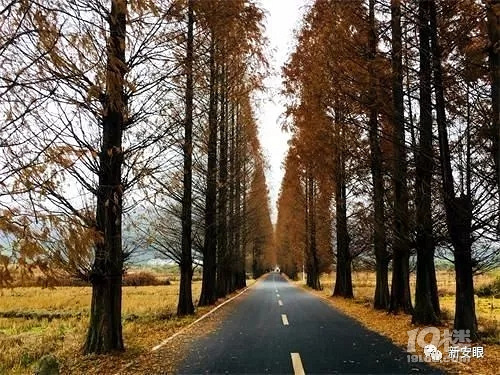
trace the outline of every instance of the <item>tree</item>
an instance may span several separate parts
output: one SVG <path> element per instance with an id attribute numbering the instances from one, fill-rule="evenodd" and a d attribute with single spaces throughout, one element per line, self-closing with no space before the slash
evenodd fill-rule
<path id="1" fill-rule="evenodd" d="M 194 19 L 193 0 L 188 0 L 187 11 L 188 23 L 186 50 L 186 95 L 184 135 L 184 144 L 183 148 L 184 156 L 184 169 L 183 173 L 184 177 L 183 185 L 182 214 L 182 253 L 180 265 L 181 278 L 177 314 L 181 316 L 194 313 L 194 308 L 192 300 L 192 215 L 192 153 L 193 145 L 192 140 L 193 118 L 193 37 Z"/>
<path id="2" fill-rule="evenodd" d="M 174 12 L 171 5 L 117 0 L 99 6 L 87 1 L 66 0 L 50 5 L 34 2 L 30 3 L 20 33 L 30 29 L 29 37 L 17 46 L 24 51 L 11 61 L 13 70 L 22 69 L 23 86 L 13 85 L 3 98 L 4 103 L 15 103 L 24 116 L 13 116 L 10 126 L 16 127 L 15 137 L 24 142 L 24 147 L 12 147 L 9 152 L 14 162 L 11 175 L 6 182 L 17 211 L 26 219 L 24 224 L 33 234 L 28 243 L 40 250 L 39 258 L 44 262 L 46 271 L 64 271 L 91 283 L 93 291 L 88 334 L 84 348 L 86 352 L 103 353 L 124 348 L 121 323 L 121 288 L 124 263 L 129 255 L 122 233 L 123 222 L 129 220 L 136 196 L 127 194 L 133 186 L 139 186 L 151 177 L 159 167 L 161 156 L 168 149 L 169 141 L 163 137 L 171 132 L 171 122 L 167 120 L 170 84 L 171 63 L 164 53 L 173 45 L 166 40 L 178 31 L 169 23 Z M 157 62 L 164 63 L 163 69 L 157 69 Z"/>
<path id="3" fill-rule="evenodd" d="M 127 4 L 126 0 L 112 0 L 109 18 L 109 25 L 110 35 L 108 43 L 107 54 L 106 86 L 103 122 L 103 140 L 100 155 L 100 167 L 96 217 L 96 230 L 98 237 L 96 243 L 95 258 L 90 277 L 92 284 L 92 298 L 90 322 L 85 345 L 85 352 L 105 352 L 124 349 L 122 334 L 121 313 L 121 282 L 123 266 L 122 240 L 121 231 L 122 196 L 123 192 L 121 170 L 123 161 L 122 138 L 126 108 L 124 93 L 125 57 Z"/>
<path id="4" fill-rule="evenodd" d="M 352 258 L 349 249 L 350 237 L 348 231 L 347 219 L 346 172 L 346 142 L 345 127 L 342 110 L 337 107 L 335 113 L 335 124 L 336 126 L 334 135 L 335 149 L 334 179 L 335 183 L 334 193 L 336 208 L 336 227 L 337 249 L 337 256 L 336 279 L 333 294 L 349 298 L 353 298 L 352 274 L 351 276 Z"/>
<path id="5" fill-rule="evenodd" d="M 389 305 L 388 266 L 390 260 L 387 249 L 385 226 L 384 197 L 383 165 L 379 139 L 378 118 L 379 112 L 378 107 L 380 104 L 377 97 L 377 74 L 375 65 L 377 53 L 377 33 L 375 21 L 375 0 L 370 0 L 369 5 L 369 36 L 368 40 L 370 87 L 368 94 L 369 110 L 369 136 L 371 156 L 371 170 L 373 183 L 374 221 L 374 226 L 373 239 L 376 262 L 376 283 L 374 299 L 374 307 L 377 309 L 387 309 Z"/>
<path id="6" fill-rule="evenodd" d="M 500 15 L 500 2 L 497 0 L 486 0 L 487 26 L 489 41 L 488 49 L 489 53 L 489 63 L 491 86 L 491 126 L 492 154 L 496 170 L 496 177 L 500 193 L 500 104 L 500 55 L 499 51 L 500 25 L 499 19 Z M 499 218 L 500 216 L 500 204 L 499 206 Z M 500 227 L 500 218 L 499 220 L 499 229 Z"/>
<path id="7" fill-rule="evenodd" d="M 270 212 L 267 194 L 268 192 L 265 182 L 264 171 L 261 164 L 256 164 L 256 170 L 251 184 L 249 198 L 249 225 L 251 229 L 248 234 L 251 257 L 251 267 L 254 278 L 260 277 L 263 274 L 273 265 L 273 261 L 271 252 L 273 251 L 273 229 L 270 217 Z"/>
<path id="8" fill-rule="evenodd" d="M 430 7 L 430 33 L 432 57 L 432 63 L 434 78 L 434 87 L 436 95 L 436 106 L 440 155 L 443 196 L 448 230 L 454 250 L 456 279 L 456 298 L 454 327 L 458 330 L 469 330 L 472 339 L 477 338 L 477 322 L 475 312 L 472 261 L 472 203 L 470 194 L 464 194 L 459 197 L 455 195 L 454 181 L 451 164 L 450 148 L 449 144 L 441 63 L 442 59 L 437 30 L 437 13 L 435 1 L 431 0 Z"/>
<path id="9" fill-rule="evenodd" d="M 219 180 L 218 203 L 218 216 L 217 257 L 218 261 L 217 274 L 217 292 L 219 297 L 222 297 L 229 293 L 230 261 L 228 258 L 227 237 L 227 208 L 228 200 L 227 196 L 228 184 L 228 141 L 227 128 L 228 122 L 227 118 L 228 114 L 228 105 L 227 68 L 224 64 L 221 68 L 221 91 L 220 100 L 221 112 L 219 126 L 219 137 L 220 141 L 219 156 Z"/>
<path id="10" fill-rule="evenodd" d="M 217 104 L 218 100 L 217 83 L 217 69 L 215 59 L 215 36 L 213 30 L 210 33 L 209 62 L 210 68 L 209 89 L 210 91 L 208 119 L 208 141 L 207 174 L 207 183 L 205 201 L 205 226 L 203 256 L 203 271 L 202 288 L 199 305 L 201 306 L 214 304 L 217 298 L 216 289 L 216 260 L 217 238 L 217 225 L 216 221 L 217 215 L 217 117 Z"/>
<path id="11" fill-rule="evenodd" d="M 240 190 L 242 175 L 241 170 L 245 163 L 239 156 L 251 150 L 250 158 L 254 163 L 258 163 L 260 148 L 256 143 L 257 136 L 252 130 L 255 120 L 249 105 L 250 93 L 261 86 L 261 79 L 266 67 L 266 60 L 262 53 L 264 42 L 262 35 L 263 12 L 253 3 L 238 0 L 230 2 L 222 2 L 223 6 L 210 14 L 210 22 L 214 22 L 212 32 L 215 43 L 216 61 L 219 66 L 218 85 L 218 137 L 219 145 L 217 170 L 218 174 L 217 207 L 217 258 L 216 281 L 217 296 L 222 297 L 234 291 L 237 285 L 244 285 L 245 281 L 243 264 L 245 245 L 236 234 L 242 232 L 246 214 L 239 214 L 242 199 L 248 192 Z M 243 135 L 244 140 L 239 143 L 239 138 Z"/>
<path id="12" fill-rule="evenodd" d="M 390 311 L 396 313 L 401 310 L 409 314 L 412 310 L 409 280 L 409 264 L 408 209 L 407 168 L 405 145 L 404 106 L 403 85 L 402 48 L 401 23 L 401 7 L 400 0 L 391 0 L 391 27 L 392 35 L 391 46 L 393 109 L 393 124 L 394 128 L 392 141 L 394 149 L 393 162 L 394 210 L 394 228 L 392 274 L 391 294 Z"/>
<path id="13" fill-rule="evenodd" d="M 440 311 L 434 262 L 435 255 L 455 263 L 457 286 L 455 326 L 476 333 L 472 275 L 498 265 L 498 166 L 497 153 L 495 59 L 496 53 L 497 1 L 488 1 L 486 7 L 472 0 L 463 0 L 458 2 L 422 0 L 414 3 L 391 0 L 390 7 L 378 6 L 376 1 L 344 2 L 317 0 L 308 7 L 297 35 L 297 47 L 284 68 L 284 93 L 288 99 L 285 128 L 293 133 L 278 204 L 277 250 L 282 269 L 296 277 L 302 262 L 309 271 L 308 284 L 317 287 L 314 274 L 328 257 L 323 255 L 324 244 L 319 245 L 318 237 L 327 238 L 318 224 L 336 219 L 335 229 L 330 228 L 337 278 L 335 284 L 336 293 L 348 297 L 350 266 L 375 267 L 377 278 L 374 300 L 375 308 L 387 308 L 392 312 L 412 313 L 414 323 L 438 324 Z M 409 282 L 410 273 L 409 260 L 414 253 L 417 258 L 417 285 L 413 310 Z M 387 281 L 389 252 L 392 252 L 392 285 L 389 303 Z M 434 165 L 438 159 L 434 139 L 439 138 L 439 169 Z M 373 245 L 375 259 L 365 250 Z M 390 41 L 390 54 L 383 51 L 388 46 L 384 41 Z M 318 208 L 318 199 L 328 202 Z M 437 124 L 437 135 L 433 130 L 434 118 Z M 293 221 L 291 211 L 299 218 Z M 320 266 L 315 268 L 315 255 Z M 330 208 L 330 198 L 336 201 Z"/>
<path id="14" fill-rule="evenodd" d="M 286 273 L 291 279 L 296 279 L 298 272 L 304 270 L 306 261 L 304 245 L 305 241 L 305 197 L 300 182 L 298 161 L 291 147 L 284 163 L 285 174 L 281 186 L 278 202 L 278 214 L 275 232 L 277 251 L 277 261 L 282 272 Z"/>
<path id="15" fill-rule="evenodd" d="M 434 263 L 434 247 L 433 226 L 431 205 L 432 177 L 434 160 L 432 140 L 433 138 L 432 121 L 431 60 L 430 35 L 429 29 L 430 2 L 422 0 L 419 3 L 419 23 L 420 77 L 420 131 L 418 151 L 416 158 L 416 175 L 415 190 L 416 222 L 417 274 L 415 302 L 412 322 L 416 323 L 435 325 L 439 323 L 439 316 L 440 312 Z"/>

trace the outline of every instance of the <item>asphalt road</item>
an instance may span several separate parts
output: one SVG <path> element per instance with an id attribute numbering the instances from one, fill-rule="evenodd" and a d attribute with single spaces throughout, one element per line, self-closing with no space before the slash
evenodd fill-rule
<path id="1" fill-rule="evenodd" d="M 217 330 L 194 342 L 178 371 L 182 374 L 316 374 L 324 373 L 335 374 L 355 373 L 362 374 L 374 373 L 390 374 L 439 373 L 423 364 L 416 365 L 407 363 L 407 354 L 387 339 L 364 328 L 354 320 L 338 312 L 321 299 L 289 283 L 279 274 L 271 273 L 235 301 L 234 311 L 228 316 Z"/>

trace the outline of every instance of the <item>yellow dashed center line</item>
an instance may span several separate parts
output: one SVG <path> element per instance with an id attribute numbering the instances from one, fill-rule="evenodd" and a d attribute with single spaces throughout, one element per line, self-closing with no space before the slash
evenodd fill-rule
<path id="1" fill-rule="evenodd" d="M 294 375 L 305 375 L 305 373 L 299 353 L 291 353 L 292 364 L 294 372 Z"/>
<path id="2" fill-rule="evenodd" d="M 281 314 L 283 325 L 288 326 L 286 325 L 290 325 L 289 324 L 286 314 Z"/>

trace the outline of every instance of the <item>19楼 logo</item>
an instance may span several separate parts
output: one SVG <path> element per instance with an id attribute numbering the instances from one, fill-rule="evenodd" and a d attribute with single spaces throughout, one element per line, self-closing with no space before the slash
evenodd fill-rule
<path id="1" fill-rule="evenodd" d="M 441 332 L 437 327 L 427 327 L 422 329 L 418 328 L 407 332 L 408 336 L 407 353 L 408 351 L 408 362 L 448 362 L 452 361 L 459 362 L 469 362 L 471 358 L 484 358 L 484 348 L 481 346 L 471 346 L 470 330 L 453 330 L 445 329 Z M 416 346 L 423 348 L 425 357 L 416 354 Z"/>

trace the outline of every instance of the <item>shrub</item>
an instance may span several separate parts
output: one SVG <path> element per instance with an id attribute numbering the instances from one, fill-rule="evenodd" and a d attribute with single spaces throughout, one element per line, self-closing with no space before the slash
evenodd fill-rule
<path id="1" fill-rule="evenodd" d="M 62 275 L 59 277 L 49 277 L 39 274 L 28 274 L 21 278 L 19 274 L 16 274 L 13 281 L 10 286 L 17 287 L 37 287 L 48 288 L 73 286 L 82 287 L 91 285 L 88 280 L 84 280 L 68 275 Z M 170 285 L 171 281 L 168 279 L 164 280 L 159 278 L 152 273 L 145 271 L 135 272 L 125 273 L 123 277 L 122 284 L 124 286 L 147 286 Z M 0 285 L 1 290 L 2 285 Z"/>
<path id="2" fill-rule="evenodd" d="M 496 280 L 488 284 L 482 286 L 476 290 L 476 294 L 480 297 L 489 297 L 500 298 L 500 278 L 499 276 Z"/>
<path id="3" fill-rule="evenodd" d="M 155 286 L 164 284 L 156 276 L 151 273 L 144 271 L 139 271 L 141 272 L 125 274 L 123 278 L 122 285 L 125 286 Z"/>
<path id="4" fill-rule="evenodd" d="M 28 367 L 34 360 L 34 359 L 31 354 L 32 353 L 27 352 L 23 352 L 21 355 L 20 360 L 20 364 L 24 367 Z"/>
<path id="5" fill-rule="evenodd" d="M 442 308 L 441 311 L 441 316 L 440 316 L 443 321 L 452 321 L 454 318 L 454 314 L 452 310 L 446 308 Z"/>
<path id="6" fill-rule="evenodd" d="M 50 355 L 45 355 L 47 356 L 42 357 L 39 362 L 37 368 L 35 372 L 36 375 L 58 375 L 59 373 L 59 364 L 56 358 Z"/>
<path id="7" fill-rule="evenodd" d="M 438 288 L 438 295 L 439 297 L 454 296 L 455 292 L 451 289 L 446 287 L 442 288 Z"/>
<path id="8" fill-rule="evenodd" d="M 499 342 L 500 338 L 500 328 L 498 322 L 495 320 L 484 320 L 480 328 L 480 332 L 481 338 L 484 342 L 493 344 L 497 344 Z"/>

